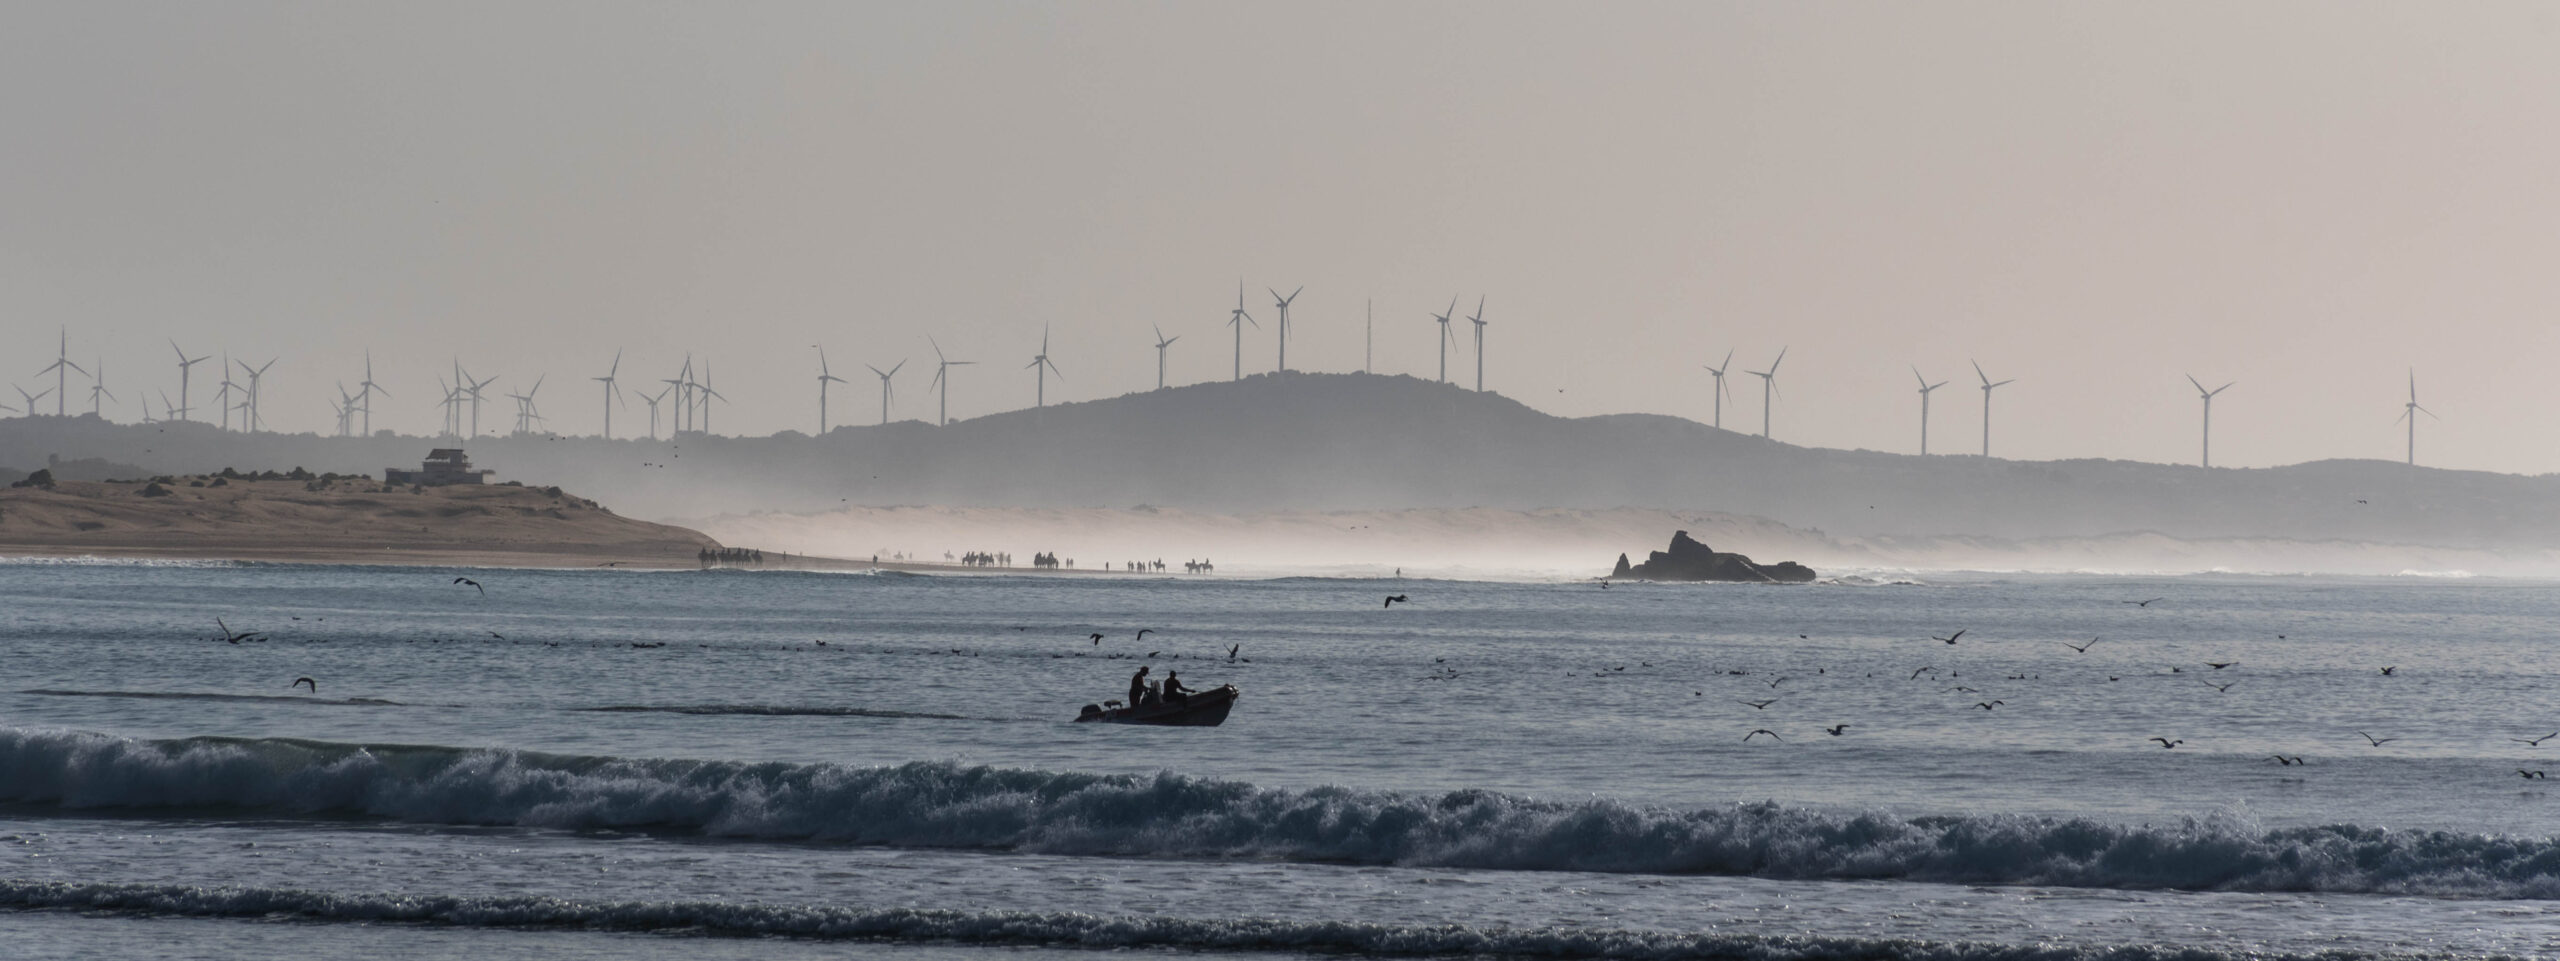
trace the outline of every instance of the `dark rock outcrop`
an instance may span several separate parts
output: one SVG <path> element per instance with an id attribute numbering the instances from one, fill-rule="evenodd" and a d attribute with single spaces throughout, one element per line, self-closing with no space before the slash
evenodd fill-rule
<path id="1" fill-rule="evenodd" d="M 1611 576 L 1621 578 L 1672 581 L 1715 581 L 1781 583 L 1804 583 L 1815 579 L 1815 572 L 1793 561 L 1762 565 L 1741 554 L 1717 552 L 1690 537 L 1686 531 L 1677 531 L 1672 539 L 1668 550 L 1652 552 L 1645 563 L 1630 565 L 1627 555 L 1621 555 Z"/>

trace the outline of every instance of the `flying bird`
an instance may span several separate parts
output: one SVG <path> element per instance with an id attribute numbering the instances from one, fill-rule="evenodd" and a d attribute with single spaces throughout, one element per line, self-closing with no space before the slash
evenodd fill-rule
<path id="1" fill-rule="evenodd" d="M 1742 703 L 1757 709 L 1764 709 L 1769 705 L 1775 703 L 1775 699 L 1771 699 L 1754 702 L 1737 699 L 1737 703 Z"/>
<path id="2" fill-rule="evenodd" d="M 2064 641 L 2066 647 L 2069 647 L 2079 653 L 2084 653 L 2100 639 L 2094 636 L 2091 641 L 2085 644 L 2074 645 Z"/>
<path id="3" fill-rule="evenodd" d="M 1231 646 L 1228 657 L 1231 662 L 1235 660 L 1240 649 L 1240 642 Z"/>
<path id="4" fill-rule="evenodd" d="M 221 639 L 235 645 L 244 640 L 258 641 L 264 632 L 249 631 L 236 633 L 229 630 L 221 618 L 217 617 L 217 624 L 223 635 Z"/>
<path id="5" fill-rule="evenodd" d="M 2538 747 L 2543 741 L 2548 740 L 2554 737 L 2560 737 L 2560 731 L 2555 733 L 2533 738 L 2510 738 L 2510 740 L 2526 744 L 2530 747 Z"/>
<path id="6" fill-rule="evenodd" d="M 2147 740 L 2158 742 L 2166 749 L 2173 749 L 2180 744 L 2184 744 L 2183 739 L 2173 740 L 2155 736 Z"/>
<path id="7" fill-rule="evenodd" d="M 309 685 L 311 693 L 316 694 L 316 682 L 313 678 L 306 676 L 298 677 L 289 685 L 289 688 L 305 685 Z"/>
<path id="8" fill-rule="evenodd" d="M 1152 629 L 1140 629 L 1136 634 L 1134 639 L 1139 640 L 1143 640 L 1145 634 L 1152 632 Z"/>
<path id="9" fill-rule="evenodd" d="M 2291 766 L 2305 764 L 2304 759 L 2299 756 L 2294 756 L 2290 757 L 2279 754 L 2270 756 L 2273 759 L 2278 760 L 2281 766 Z"/>
<path id="10" fill-rule="evenodd" d="M 2131 601 L 2123 601 L 2122 603 L 2132 604 L 2138 607 L 2143 607 L 2147 608 L 2148 605 L 2165 599 L 2164 597 L 2155 597 L 2147 600 Z"/>
<path id="11" fill-rule="evenodd" d="M 1385 596 L 1383 607 L 1387 607 L 1391 608 L 1394 603 L 1408 601 L 1407 595 L 1403 594 Z"/>
<path id="12" fill-rule="evenodd" d="M 1743 741 L 1747 742 L 1753 737 L 1761 735 L 1766 735 L 1771 737 L 1775 740 L 1783 741 L 1783 738 L 1774 732 L 1766 729 L 1755 729 L 1747 734 Z"/>
<path id="13" fill-rule="evenodd" d="M 1924 667 L 1916 669 L 1910 677 L 1910 679 L 1915 679 L 1922 673 L 1937 672 L 1939 669 L 1932 667 Z"/>
<path id="14" fill-rule="evenodd" d="M 2400 739 L 2396 737 L 2386 738 L 2376 738 L 2371 735 L 2361 731 L 2357 731 L 2358 734 L 2368 740 L 2369 744 L 2374 747 Z"/>
<path id="15" fill-rule="evenodd" d="M 2236 681 L 2222 684 L 2218 684 L 2208 681 L 2200 681 L 2200 682 L 2221 692 L 2227 693 L 2229 688 L 2236 685 Z"/>
<path id="16" fill-rule="evenodd" d="M 1942 637 L 1932 635 L 1933 639 L 1952 645 L 1967 631 L 1960 629 L 1950 636 Z"/>
<path id="17" fill-rule="evenodd" d="M 2547 779 L 2547 773 L 2539 770 L 2529 771 L 2522 769 L 2518 769 L 2517 773 L 2522 777 L 2526 779 Z"/>
<path id="18" fill-rule="evenodd" d="M 1828 735 L 1837 737 L 1842 735 L 1849 724 L 1843 723 L 1823 730 Z"/>
<path id="19" fill-rule="evenodd" d="M 1093 645 L 1097 646 L 1104 638 L 1104 634 L 1097 632 L 1089 635 Z"/>
<path id="20" fill-rule="evenodd" d="M 1988 711 L 1994 710 L 1998 706 L 2006 702 L 1999 700 L 1985 702 L 1978 702 L 1975 706 Z"/>
<path id="21" fill-rule="evenodd" d="M 2384 676 L 2396 676 L 2396 666 L 2387 666 L 2380 669 L 2380 674 Z"/>
<path id="22" fill-rule="evenodd" d="M 2218 670 L 2236 665 L 2239 662 L 2205 662 L 2207 666 L 2213 669 Z"/>
<path id="23" fill-rule="evenodd" d="M 453 579 L 453 584 L 466 584 L 472 586 L 480 592 L 481 596 L 485 596 L 485 588 L 478 582 L 467 577 L 461 577 L 459 576 Z"/>

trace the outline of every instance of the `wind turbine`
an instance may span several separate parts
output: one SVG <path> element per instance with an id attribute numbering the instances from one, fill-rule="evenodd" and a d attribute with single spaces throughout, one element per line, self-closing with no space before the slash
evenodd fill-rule
<path id="1" fill-rule="evenodd" d="M 1988 458 L 1990 430 L 1990 405 L 1992 391 L 1997 387 L 2012 383 L 2014 379 L 1992 382 L 1982 370 L 1977 361 L 1972 363 L 1977 371 L 1983 393 L 1983 441 L 1982 456 Z"/>
<path id="2" fill-rule="evenodd" d="M 241 368 L 250 379 L 246 402 L 247 407 L 244 421 L 244 431 L 255 432 L 264 427 L 259 407 L 259 384 L 263 374 L 279 358 L 270 360 L 267 364 L 252 368 L 245 362 L 239 362 Z"/>
<path id="3" fill-rule="evenodd" d="M 2207 390 L 2190 373 L 2187 377 L 2200 393 L 2203 407 L 2203 427 L 2201 457 L 2201 466 L 2210 468 L 2210 437 L 2211 407 L 2214 397 L 2237 382 L 2229 382 L 2221 387 Z"/>
<path id="4" fill-rule="evenodd" d="M 1775 358 L 1768 371 L 1745 371 L 1753 375 L 1762 377 L 1764 381 L 1764 424 L 1762 436 L 1766 438 L 1771 436 L 1770 426 L 1771 422 L 1772 402 L 1775 395 L 1774 384 L 1775 374 L 1789 348 L 1782 345 L 1781 353 Z"/>
<path id="5" fill-rule="evenodd" d="M 1237 306 L 1232 312 L 1229 324 L 1235 331 L 1235 359 L 1233 380 L 1241 381 L 1241 337 L 1244 323 L 1251 323 L 1258 329 L 1259 325 L 1250 318 L 1244 308 L 1242 284 L 1240 279 Z"/>
<path id="6" fill-rule="evenodd" d="M 365 355 L 365 378 L 360 382 L 358 395 L 363 415 L 364 436 L 373 436 L 370 427 L 370 397 L 377 392 L 389 397 L 389 393 L 373 381 L 370 368 L 369 349 Z"/>
<path id="7" fill-rule="evenodd" d="M 696 421 L 701 431 L 707 435 L 711 432 L 710 420 L 711 404 L 715 399 L 721 402 L 726 402 L 725 396 L 717 393 L 711 386 L 711 372 L 707 357 L 703 366 L 702 381 L 692 385 L 696 401 L 699 405 L 699 414 Z"/>
<path id="8" fill-rule="evenodd" d="M 165 389 L 158 392 L 163 402 L 163 416 L 159 419 L 164 422 L 170 420 L 173 413 L 182 411 L 186 408 L 170 405 Z M 147 399 L 144 405 L 147 419 Z"/>
<path id="9" fill-rule="evenodd" d="M 517 419 L 516 435 L 531 434 L 534 422 L 542 420 L 535 403 L 539 388 L 547 377 L 547 373 L 538 377 L 535 385 L 524 394 L 511 394 L 505 395 L 519 404 Z"/>
<path id="10" fill-rule="evenodd" d="M 225 351 L 219 368 L 223 374 L 223 379 L 219 382 L 216 400 L 218 413 L 221 417 L 220 425 L 223 430 L 230 430 L 230 413 L 236 406 L 229 400 L 234 394 L 245 395 L 239 385 L 229 380 L 228 375 L 234 362 Z"/>
<path id="11" fill-rule="evenodd" d="M 1438 381 L 1446 384 L 1446 352 L 1448 345 L 1455 340 L 1450 327 L 1457 299 L 1454 295 L 1452 303 L 1446 312 L 1433 314 L 1434 321 L 1439 324 L 1442 335 L 1439 346 L 1440 366 Z"/>
<path id="12" fill-rule="evenodd" d="M 820 387 L 820 410 L 819 435 L 823 436 L 828 430 L 828 383 L 833 382 L 846 382 L 841 378 L 832 377 L 822 346 L 812 345 L 818 350 L 821 361 L 821 374 L 818 379 Z"/>
<path id="13" fill-rule="evenodd" d="M 1288 369 L 1286 365 L 1286 346 L 1290 331 L 1289 318 L 1289 308 L 1291 303 L 1303 290 L 1303 285 L 1284 298 L 1276 292 L 1276 288 L 1268 288 L 1275 299 L 1278 315 L 1276 323 L 1278 346 L 1278 370 L 1284 372 Z"/>
<path id="14" fill-rule="evenodd" d="M 93 407 L 92 414 L 103 421 L 102 405 L 100 399 L 102 395 L 108 399 L 118 399 L 104 386 L 103 375 L 103 357 L 96 361 L 97 370 L 93 375 L 93 387 L 91 393 Z"/>
<path id="15" fill-rule="evenodd" d="M 1484 299 L 1480 294 L 1479 310 L 1469 318 L 1474 328 L 1474 345 L 1477 365 L 1476 392 L 1483 392 L 1483 339 L 1487 322 L 1482 319 Z"/>
<path id="16" fill-rule="evenodd" d="M 189 380 L 190 368 L 195 364 L 207 360 L 211 356 L 188 359 L 180 348 L 171 340 L 173 351 L 177 353 L 179 365 L 181 369 L 181 390 L 180 403 L 174 410 L 179 419 L 187 419 L 192 410 L 189 392 Z"/>
<path id="17" fill-rule="evenodd" d="M 1929 384 L 1914 365 L 1912 370 L 1919 385 L 1918 391 L 1921 400 L 1920 431 L 1920 454 L 1925 457 L 1928 452 L 1928 437 L 1930 394 L 1935 390 L 1945 386 L 1947 382 Z"/>
<path id="18" fill-rule="evenodd" d="M 1165 388 L 1166 350 L 1179 336 L 1168 338 L 1163 335 L 1159 326 L 1151 325 L 1154 329 L 1157 339 L 1155 346 L 1159 353 L 1159 378 L 1158 391 Z"/>
<path id="19" fill-rule="evenodd" d="M 1714 426 L 1721 430 L 1721 410 L 1722 402 L 1730 393 L 1724 380 L 1734 352 L 1729 349 L 1727 356 L 1720 365 L 1703 367 L 1714 376 Z"/>
<path id="20" fill-rule="evenodd" d="M 619 392 L 617 381 L 619 359 L 623 352 L 619 348 L 606 376 L 591 379 L 602 383 L 604 387 L 603 418 L 603 438 L 608 441 L 612 439 L 611 430 L 611 415 L 613 402 L 620 401 L 626 409 L 628 400 L 623 400 Z"/>
<path id="21" fill-rule="evenodd" d="M 692 367 L 689 352 L 677 378 L 661 380 L 676 393 L 676 407 L 672 413 L 671 436 L 684 432 L 691 406 Z"/>
<path id="22" fill-rule="evenodd" d="M 2417 415 L 2429 415 L 2429 418 L 2435 418 L 2435 411 L 2417 405 L 2417 365 L 2409 369 L 2409 407 L 2401 411 L 2401 420 L 2409 420 L 2409 466 L 2417 466 Z"/>
<path id="23" fill-rule="evenodd" d="M 344 438 L 350 436 L 353 418 L 357 408 L 357 395 L 348 392 L 342 382 L 338 382 L 336 386 L 341 396 L 338 400 L 331 402 L 337 423 L 337 436 Z"/>
<path id="24" fill-rule="evenodd" d="M 889 414 L 893 397 L 892 378 L 903 366 L 903 359 L 886 372 L 882 371 L 875 366 L 865 365 L 880 378 L 883 390 L 881 406 L 881 424 L 884 426 L 889 423 Z"/>
<path id="25" fill-rule="evenodd" d="M 90 373 L 67 360 L 67 327 L 62 330 L 57 361 L 36 373 L 40 376 L 46 372 L 57 373 L 57 387 L 53 392 L 57 398 L 57 417 L 66 416 L 65 400 L 67 396 L 67 371 L 72 370 L 79 370 L 85 375 Z"/>
<path id="26" fill-rule="evenodd" d="M 438 403 L 444 410 L 443 432 L 445 436 L 460 437 L 461 407 L 464 391 L 458 386 L 448 385 L 440 375 L 438 381 L 442 398 Z"/>
<path id="27" fill-rule="evenodd" d="M 1048 357 L 1048 330 L 1044 324 L 1044 333 L 1041 351 L 1032 360 L 1028 367 L 1035 370 L 1036 380 L 1035 409 L 1045 407 L 1045 374 L 1058 371 Z"/>
<path id="28" fill-rule="evenodd" d="M 484 397 L 482 390 L 499 378 L 494 375 L 486 380 L 470 378 L 466 371 L 462 375 L 470 381 L 462 390 L 468 397 L 470 405 L 470 437 L 476 439 L 478 435 L 478 423 L 481 403 Z"/>
<path id="29" fill-rule="evenodd" d="M 659 404 L 675 387 L 669 386 L 663 388 L 657 396 L 642 395 L 647 404 L 650 415 L 650 431 L 649 436 L 652 441 L 656 440 L 655 432 L 658 426 L 658 420 Z"/>
<path id="30" fill-rule="evenodd" d="M 948 367 L 974 364 L 970 361 L 949 361 L 940 350 L 937 342 L 929 335 L 929 342 L 937 354 L 938 370 L 928 389 L 933 389 L 938 385 L 940 392 L 940 409 L 938 413 L 938 425 L 948 425 L 947 408 L 948 379 L 947 372 Z"/>
<path id="31" fill-rule="evenodd" d="M 23 405 L 22 412 L 24 416 L 31 417 L 37 416 L 34 404 L 44 396 L 53 393 L 52 388 L 32 394 L 13 384 L 12 387 L 21 395 Z"/>

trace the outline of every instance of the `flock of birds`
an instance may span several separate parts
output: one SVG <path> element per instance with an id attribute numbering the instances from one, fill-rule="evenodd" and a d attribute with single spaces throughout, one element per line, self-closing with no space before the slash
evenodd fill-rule
<path id="1" fill-rule="evenodd" d="M 217 616 L 218 633 L 214 639 L 230 645 L 266 642 L 268 631 L 235 630 Z M 1435 670 L 1426 680 L 1448 680 L 1462 676 L 1458 669 L 1446 665 L 1447 658 L 1434 658 Z M 1782 743 L 1785 739 L 1779 732 L 1766 727 L 1753 727 L 1741 737 L 1745 744 L 1762 737 Z M 2403 739 L 2397 736 L 2379 736 L 2359 729 L 2353 732 L 2375 750 Z M 1733 702 L 1761 712 L 1780 702 L 1780 696 L 1755 699 L 1733 698 Z M 1915 681 L 1926 675 L 1942 675 L 1949 681 L 1961 675 L 1930 665 L 1915 669 L 1907 679 Z M 2532 749 L 2560 736 L 2560 730 L 2537 736 L 2507 738 Z M 1928 634 L 1930 640 L 1954 647 L 1969 633 L 1969 629 L 1959 629 L 1944 635 Z M 2267 758 L 2284 767 L 2307 766 L 2310 762 L 2301 756 L 2278 753 Z M 454 586 L 468 586 L 484 599 L 488 593 L 484 584 L 467 576 L 455 576 L 450 583 Z M 2145 740 L 2170 751 L 2188 743 L 2185 739 L 2154 735 Z M 1971 708 L 1993 713 L 2008 703 L 1996 697 L 1973 701 Z M 318 691 L 316 678 L 298 675 L 287 687 L 307 690 L 316 697 Z M 2085 642 L 2062 641 L 2063 645 L 2078 654 L 2087 654 L 2102 638 L 2094 637 Z M 1853 725 L 1846 722 L 1816 729 L 1830 737 L 1845 737 Z M 2239 661 L 2201 661 L 2201 667 L 2216 672 L 2241 666 Z M 1251 663 L 1251 659 L 1240 657 L 1241 643 L 1231 645 L 1224 656 L 1227 663 Z M 1387 609 L 1411 601 L 1409 593 L 1385 595 L 1382 606 Z M 2218 682 L 2200 679 L 2202 684 L 2220 693 L 2228 693 L 2239 681 Z M 2546 771 L 2520 768 L 2515 772 L 2525 780 L 2547 780 Z M 2145 610 L 2167 598 L 2154 597 L 2122 602 Z M 1959 684 L 1941 689 L 1940 693 L 1981 694 L 1977 688 Z M 1097 649 L 1108 636 L 1102 632 L 1089 632 L 1083 636 Z M 1766 686 L 1773 691 L 1792 678 L 1779 674 L 1768 679 Z M 633 648 L 650 649 L 667 647 L 666 641 L 630 643 Z M 2378 676 L 2399 677 L 2397 664 L 2378 667 Z M 1595 677 L 1626 672 L 1626 665 L 1591 672 Z M 1132 636 L 1132 640 L 1143 643 L 1154 628 L 1140 628 Z M 1106 654 L 1106 659 L 1139 658 L 1136 652 Z M 1143 658 L 1152 660 L 1163 655 L 1163 649 L 1145 652 Z M 2185 666 L 2169 666 L 2167 674 L 2185 674 Z M 2004 675 L 2009 680 L 2032 679 L 2033 674 Z M 1751 671 L 1727 670 L 1719 673 L 1746 677 Z M 506 636 L 495 631 L 485 631 L 491 637 L 505 642 Z M 964 656 L 974 653 L 955 647 L 950 653 Z M 2107 681 L 2119 681 L 2123 675 L 2108 675 Z M 824 639 L 813 643 L 822 648 L 829 646 Z M 1064 653 L 1051 653 L 1052 659 L 1069 656 Z M 1693 696 L 1704 697 L 1705 691 L 1693 691 Z M 1640 667 L 1653 667 L 1649 662 L 1640 662 Z M 1799 634 L 1799 639 L 1810 640 L 1809 635 Z M 1026 631 L 1030 628 L 1017 626 L 1016 631 Z"/>

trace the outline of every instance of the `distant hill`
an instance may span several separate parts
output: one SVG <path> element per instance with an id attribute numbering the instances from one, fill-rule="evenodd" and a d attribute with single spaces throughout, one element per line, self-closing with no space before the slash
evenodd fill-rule
<path id="1" fill-rule="evenodd" d="M 2099 460 L 2036 462 L 1804 448 L 1659 415 L 1555 418 L 1507 398 L 1402 376 L 1284 373 L 999 414 L 939 427 L 913 421 L 757 438 L 688 435 L 670 442 L 541 437 L 478 438 L 464 445 L 501 479 L 571 487 L 638 517 L 908 504 L 1050 508 L 1153 505 L 1209 512 L 1482 507 L 1522 510 L 1636 507 L 1756 515 L 1814 531 L 1856 536 L 1972 535 L 2024 539 L 2152 531 L 2182 538 L 2261 537 L 2477 547 L 2560 547 L 2560 479 L 2420 468 L 2379 461 L 2326 461 L 2268 469 L 2226 469 Z M 381 434 L 370 438 L 229 434 L 201 424 L 111 425 L 87 417 L 0 420 L 0 466 L 28 468 L 51 456 L 104 458 L 164 472 L 238 468 L 367 471 L 415 464 L 428 448 L 457 441 Z"/>

